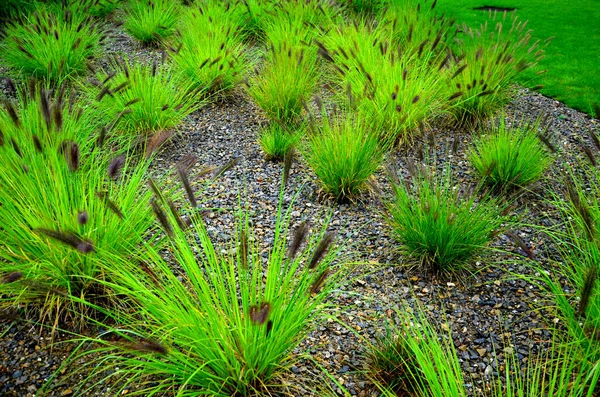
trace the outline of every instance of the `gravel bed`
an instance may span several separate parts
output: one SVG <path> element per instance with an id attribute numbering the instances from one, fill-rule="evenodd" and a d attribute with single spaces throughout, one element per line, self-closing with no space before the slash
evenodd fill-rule
<path id="1" fill-rule="evenodd" d="M 405 302 L 419 301 L 433 321 L 442 324 L 450 330 L 462 366 L 474 394 L 483 389 L 501 370 L 506 354 L 514 354 L 523 365 L 527 362 L 529 355 L 547 347 L 550 336 L 543 326 L 553 320 L 534 308 L 543 297 L 534 286 L 511 277 L 512 272 L 531 273 L 524 252 L 505 235 L 499 235 L 494 245 L 500 250 L 477 260 L 478 274 L 451 279 L 436 279 L 419 268 L 408 269 L 384 220 L 384 207 L 380 194 L 367 194 L 354 203 L 337 204 L 322 196 L 313 173 L 300 158 L 294 165 L 284 196 L 286 204 L 297 194 L 292 215 L 294 225 L 305 219 L 315 226 L 331 214 L 329 229 L 348 246 L 344 254 L 354 264 L 353 275 L 358 277 L 333 299 L 336 315 L 351 327 L 351 331 L 332 321 L 315 330 L 295 353 L 309 355 L 328 370 L 352 395 L 363 396 L 379 395 L 359 372 L 365 365 L 363 354 L 364 344 L 357 335 L 370 340 L 382 332 L 384 319 Z M 198 161 L 189 175 L 203 190 L 200 206 L 209 210 L 205 218 L 209 233 L 226 248 L 236 229 L 234 213 L 240 199 L 250 212 L 256 236 L 267 247 L 273 240 L 273 227 L 277 206 L 283 164 L 266 161 L 257 143 L 257 133 L 266 119 L 241 93 L 227 102 L 208 106 L 191 115 L 156 157 L 152 172 L 173 174 L 175 163 L 192 154 Z M 58 331 L 51 345 L 51 331 L 7 315 L 0 315 L 0 396 L 34 396 L 75 347 L 74 343 L 63 343 L 70 335 Z M 521 88 L 517 98 L 507 108 L 507 113 L 518 118 L 532 119 L 545 112 L 553 123 L 550 131 L 560 154 L 542 183 L 517 199 L 516 213 L 521 216 L 524 224 L 541 222 L 552 213 L 544 201 L 549 191 L 562 192 L 564 163 L 573 164 L 582 157 L 580 147 L 582 140 L 591 146 L 586 130 L 599 128 L 596 121 L 551 99 Z M 465 150 L 470 146 L 471 136 L 446 128 L 435 129 L 435 142 L 432 148 L 426 138 L 421 143 L 435 150 L 440 161 L 451 161 L 453 175 L 466 186 L 474 181 L 474 172 L 466 159 Z M 111 25 L 106 53 L 126 53 L 133 58 L 149 61 L 160 58 L 160 51 L 140 47 L 119 28 Z M 521 226 L 516 232 L 542 261 L 552 243 L 528 226 Z M 53 381 L 51 389 L 54 396 L 71 396 L 78 380 L 66 370 Z M 304 360 L 294 367 L 287 382 L 301 384 L 314 377 L 317 370 L 311 360 Z M 235 157 L 237 164 L 212 183 L 204 182 L 206 178 L 193 178 L 205 167 L 221 167 Z M 386 160 L 405 175 L 407 158 L 416 161 L 414 148 L 406 148 L 388 155 Z M 374 176 L 385 200 L 390 190 L 383 170 Z M 324 392 L 315 385 L 298 389 L 298 395 L 319 396 Z M 458 150 L 449 157 L 447 147 L 459 139 Z M 107 387 L 98 387 L 97 395 L 112 395 Z"/>

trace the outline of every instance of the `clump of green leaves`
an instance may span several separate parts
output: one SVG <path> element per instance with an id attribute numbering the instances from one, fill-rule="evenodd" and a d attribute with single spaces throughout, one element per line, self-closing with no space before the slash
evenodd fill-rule
<path id="1" fill-rule="evenodd" d="M 440 99 L 439 68 L 442 63 L 433 62 L 437 57 L 435 51 L 424 51 L 439 44 L 424 42 L 416 52 L 406 52 L 398 51 L 398 46 L 394 44 L 391 31 L 383 24 L 373 27 L 368 22 L 343 27 L 332 33 L 320 48 L 320 52 L 326 60 L 331 62 L 333 69 L 333 82 L 338 96 L 351 111 L 357 113 L 375 128 L 380 130 L 382 140 L 395 143 L 411 141 L 418 127 L 439 113 L 443 107 Z M 431 63 L 435 64 L 432 70 Z"/>
<path id="2" fill-rule="evenodd" d="M 254 100 L 271 120 L 290 126 L 296 125 L 301 119 L 304 104 L 310 97 L 315 90 L 319 75 L 316 65 L 316 52 L 306 46 L 295 47 L 287 44 L 277 47 L 273 46 L 267 54 L 264 65 L 250 81 L 248 91 Z"/>
<path id="3" fill-rule="evenodd" d="M 149 162 L 136 163 L 125 152 L 116 152 L 106 155 L 95 145 L 95 137 L 91 136 L 98 128 L 93 116 L 76 103 L 74 95 L 43 89 L 22 94 L 18 105 L 6 101 L 0 113 L 0 151 L 3 160 L 0 167 L 0 274 L 11 282 L 2 286 L 1 306 L 17 307 L 32 303 L 41 310 L 41 318 L 57 322 L 59 313 L 80 320 L 85 318 L 86 308 L 81 302 L 90 299 L 108 304 L 106 289 L 99 283 L 98 279 L 108 279 L 118 270 L 106 256 L 126 258 L 133 254 L 153 224 L 149 206 L 149 199 L 144 187 L 144 175 Z"/>
<path id="4" fill-rule="evenodd" d="M 87 61 L 93 57 L 96 53 L 103 35 L 91 18 L 81 13 L 73 13 L 69 10 L 59 11 L 57 7 L 52 7 L 41 4 L 36 6 L 33 12 L 16 19 L 10 23 L 4 32 L 4 37 L 0 46 L 4 62 L 9 66 L 26 75 L 47 80 L 53 83 L 59 83 L 71 76 L 79 74 L 85 70 Z"/>
<path id="5" fill-rule="evenodd" d="M 215 2 L 200 6 L 196 9 L 188 9 L 182 17 L 182 28 L 178 39 L 180 43 L 177 49 L 173 49 L 173 61 L 176 67 L 191 80 L 195 88 L 201 89 L 205 97 L 226 96 L 243 81 L 251 60 L 247 55 L 241 42 L 242 38 L 239 28 L 235 24 L 234 17 L 230 8 Z"/>
<path id="6" fill-rule="evenodd" d="M 340 268 L 333 263 L 337 250 L 332 247 L 334 238 L 322 228 L 309 238 L 307 225 L 303 222 L 288 240 L 291 206 L 285 213 L 279 206 L 273 243 L 266 258 L 247 225 L 249 221 L 243 215 L 234 243 L 222 250 L 214 245 L 200 216 L 193 216 L 192 235 L 187 235 L 170 215 L 166 215 L 172 225 L 169 249 L 181 272 L 178 277 L 156 248 L 149 247 L 144 260 L 151 272 L 140 271 L 139 266 L 124 265 L 124 277 L 114 289 L 133 298 L 138 313 L 119 313 L 118 327 L 110 327 L 97 341 L 99 347 L 81 353 L 104 356 L 107 367 L 120 369 L 112 372 L 123 390 L 131 382 L 152 375 L 156 383 L 141 383 L 140 393 L 151 394 L 176 391 L 184 397 L 204 393 L 216 396 L 249 396 L 261 393 L 274 394 L 281 386 L 281 376 L 298 360 L 291 353 L 315 326 L 325 320 L 326 300 L 342 281 Z M 107 369 L 92 365 L 90 379 Z M 165 209 L 165 203 L 157 200 L 155 204 Z"/>
<path id="7" fill-rule="evenodd" d="M 321 124 L 313 126 L 315 130 L 309 137 L 309 143 L 305 156 L 308 163 L 319 179 L 324 191 L 338 200 L 352 199 L 367 188 L 369 179 L 380 166 L 386 150 L 379 144 L 377 132 L 360 119 L 350 116 L 336 115 L 330 118 L 325 117 Z"/>
<path id="8" fill-rule="evenodd" d="M 175 26 L 179 17 L 179 5 L 177 1 L 165 0 L 129 0 L 129 6 L 126 10 L 125 28 L 131 35 L 142 43 L 147 45 L 161 42 L 166 38 L 175 33 Z"/>
<path id="9" fill-rule="evenodd" d="M 297 130 L 291 130 L 283 125 L 278 123 L 270 123 L 259 132 L 259 143 L 266 156 L 267 160 L 282 160 L 285 156 L 301 138 L 304 133 L 305 128 L 301 127 Z"/>
<path id="10" fill-rule="evenodd" d="M 386 324 L 386 334 L 379 337 L 375 343 L 369 343 L 366 351 L 367 363 L 366 374 L 386 396 L 411 395 L 434 396 L 438 397 L 449 396 L 462 396 L 467 394 L 464 385 L 462 370 L 455 351 L 451 335 L 438 332 L 437 328 L 427 319 L 426 311 L 418 305 L 415 310 L 407 305 L 402 311 L 396 310 L 393 319 L 388 320 Z"/>
<path id="11" fill-rule="evenodd" d="M 520 126 L 508 126 L 504 117 L 501 115 L 499 123 L 493 123 L 488 131 L 474 141 L 474 146 L 469 155 L 469 159 L 485 183 L 499 191 L 525 187 L 537 181 L 552 162 L 552 158 L 546 151 L 543 141 L 538 138 L 540 123 L 540 119 L 533 123 L 526 123 Z"/>
<path id="12" fill-rule="evenodd" d="M 535 67 L 544 54 L 543 48 L 549 41 L 540 44 L 539 40 L 531 44 L 531 31 L 526 29 L 527 23 L 518 20 L 515 14 L 507 21 L 506 12 L 502 20 L 497 21 L 495 12 L 494 16 L 477 30 L 463 26 L 461 35 L 457 37 L 457 45 L 450 74 L 447 79 L 450 110 L 459 124 L 473 128 L 479 126 L 485 120 L 508 103 L 513 95 L 511 88 L 516 76 L 527 69 Z M 488 32 L 488 23 L 496 23 L 493 32 Z"/>
<path id="13" fill-rule="evenodd" d="M 488 196 L 478 197 L 472 193 L 460 193 L 446 169 L 441 177 L 433 177 L 423 169 L 414 169 L 412 182 L 401 183 L 393 180 L 394 199 L 388 203 L 388 221 L 404 253 L 436 274 L 453 272 L 469 268 L 469 262 L 474 256 L 483 251 L 494 235 L 500 228 L 503 221 L 497 201 Z"/>
<path id="14" fill-rule="evenodd" d="M 150 138 L 148 145 L 160 145 L 166 136 L 165 130 L 175 127 L 189 114 L 203 104 L 198 95 L 201 89 L 195 89 L 192 83 L 174 71 L 166 64 L 160 65 L 156 63 L 148 66 L 137 63 L 132 64 L 126 59 L 113 62 L 111 69 L 98 71 L 85 87 L 88 95 L 105 125 L 110 125 L 113 134 L 126 140 L 139 137 L 144 140 Z M 111 124 L 111 120 L 120 120 L 114 129 Z"/>

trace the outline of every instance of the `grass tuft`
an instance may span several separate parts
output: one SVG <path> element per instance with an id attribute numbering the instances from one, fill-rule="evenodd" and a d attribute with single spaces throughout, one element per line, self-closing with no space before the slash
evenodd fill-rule
<path id="1" fill-rule="evenodd" d="M 469 155 L 469 160 L 485 183 L 498 191 L 506 191 L 527 186 L 539 180 L 550 165 L 554 158 L 545 150 L 544 143 L 540 140 L 538 132 L 541 120 L 538 118 L 535 122 L 523 123 L 519 126 L 515 126 L 516 121 L 512 120 L 513 126 L 508 126 L 504 116 L 500 116 L 500 121 L 492 124 L 491 128 L 486 133 L 475 140 Z"/>
<path id="2" fill-rule="evenodd" d="M 161 43 L 165 39 L 175 33 L 175 26 L 179 17 L 179 7 L 178 2 L 167 0 L 129 0 L 129 6 L 126 10 L 125 28 L 131 35 L 142 43 L 146 45 Z"/>
<path id="3" fill-rule="evenodd" d="M 451 273 L 471 268 L 469 262 L 491 242 L 493 233 L 500 229 L 505 220 L 500 216 L 501 212 L 495 199 L 485 195 L 479 199 L 473 194 L 465 196 L 458 193 L 447 169 L 441 177 L 434 177 L 427 175 L 422 171 L 415 171 L 412 184 L 393 183 L 394 199 L 388 203 L 388 221 L 400 246 L 401 251 L 435 274 Z"/>
<path id="4" fill-rule="evenodd" d="M 377 134 L 370 127 L 360 120 L 351 116 L 337 115 L 330 119 L 325 118 L 320 125 L 315 126 L 316 130 L 309 138 L 309 145 L 305 155 L 306 160 L 319 179 L 324 191 L 335 199 L 342 201 L 356 197 L 368 187 L 367 182 L 382 163 L 385 151 L 380 145 Z"/>
<path id="5" fill-rule="evenodd" d="M 100 42 L 103 36 L 98 26 L 85 14 L 62 11 L 57 7 L 48 6 L 38 3 L 33 11 L 11 22 L 7 27 L 0 45 L 3 62 L 25 76 L 31 76 L 49 81 L 55 84 L 59 84 L 68 79 L 85 71 L 87 61 L 95 56 L 98 50 Z"/>

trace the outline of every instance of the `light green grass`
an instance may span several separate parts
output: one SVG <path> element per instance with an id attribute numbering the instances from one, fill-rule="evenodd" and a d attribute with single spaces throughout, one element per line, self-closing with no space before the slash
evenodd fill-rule
<path id="1" fill-rule="evenodd" d="M 533 38 L 544 40 L 549 37 L 556 36 L 546 50 L 546 56 L 540 63 L 540 68 L 549 70 L 546 74 L 538 76 L 532 71 L 528 71 L 519 77 L 519 82 L 530 88 L 541 83 L 545 86 L 539 91 L 545 95 L 552 97 L 576 109 L 591 113 L 593 103 L 600 102 L 600 75 L 597 68 L 600 63 L 600 8 L 595 0 L 583 0 L 575 3 L 567 0 L 555 0 L 550 2 L 541 0 L 520 1 L 492 0 L 439 0 L 436 7 L 438 11 L 454 15 L 459 22 L 464 22 L 475 28 L 487 18 L 487 11 L 477 11 L 472 9 L 481 6 L 516 7 L 519 19 L 529 21 L 529 26 L 533 31 Z"/>

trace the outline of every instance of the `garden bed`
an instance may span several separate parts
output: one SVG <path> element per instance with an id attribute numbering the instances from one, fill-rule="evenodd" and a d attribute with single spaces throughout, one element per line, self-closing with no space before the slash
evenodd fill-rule
<path id="1" fill-rule="evenodd" d="M 546 133 L 558 152 L 542 179 L 517 195 L 509 215 L 520 220 L 493 238 L 491 251 L 474 258 L 471 271 L 438 275 L 402 255 L 387 221 L 387 204 L 393 196 L 387 168 L 396 169 L 401 180 L 409 178 L 410 164 L 426 164 L 441 174 L 449 168 L 458 190 L 468 190 L 479 182 L 468 156 L 474 138 L 471 132 L 452 123 L 433 122 L 411 144 L 390 150 L 370 182 L 371 189 L 342 203 L 324 192 L 314 172 L 300 155 L 293 164 L 286 185 L 282 188 L 283 163 L 267 161 L 257 139 L 268 119 L 240 87 L 230 96 L 191 113 L 151 160 L 149 173 L 168 186 L 176 185 L 178 163 L 193 156 L 197 161 L 187 172 L 193 186 L 203 186 L 197 198 L 206 230 L 220 254 L 229 255 L 238 238 L 238 209 L 246 209 L 259 251 L 264 254 L 276 239 L 274 228 L 281 196 L 285 210 L 290 205 L 290 231 L 306 220 L 312 232 L 330 219 L 327 227 L 341 247 L 336 259 L 349 269 L 344 287 L 328 296 L 330 318 L 308 334 L 291 355 L 301 358 L 279 380 L 290 395 L 305 396 L 343 395 L 362 396 L 381 395 L 364 371 L 368 366 L 366 340 L 373 342 L 386 332 L 386 321 L 408 306 L 430 319 L 444 337 L 451 336 L 470 394 L 479 395 L 504 382 L 507 361 L 514 360 L 522 368 L 551 347 L 553 338 L 550 328 L 562 323 L 549 306 L 550 296 L 526 278 L 539 276 L 539 265 L 553 275 L 559 254 L 554 241 L 536 227 L 560 225 L 562 217 L 548 201 L 565 195 L 564 178 L 568 166 L 577 170 L 585 160 L 581 146 L 595 147 L 588 132 L 598 130 L 597 121 L 554 100 L 516 86 L 516 96 L 505 109 L 507 120 L 518 122 L 546 116 L 550 126 Z M 42 326 L 16 309 L 0 316 L 0 394 L 8 396 L 34 396 L 44 384 L 46 394 L 56 396 L 77 395 L 86 373 L 73 371 L 77 366 L 103 364 L 101 352 L 62 366 L 79 343 L 70 340 L 80 334 L 95 337 L 105 331 L 101 326 L 48 321 Z M 137 44 L 116 22 L 118 17 L 107 20 L 108 38 L 95 62 L 97 67 L 106 63 L 112 54 L 126 54 L 131 61 L 150 64 L 162 58 L 161 50 Z M 125 395 L 139 389 L 135 382 L 124 389 L 112 377 L 100 382 L 101 368 L 87 384 L 97 383 L 84 395 Z M 216 178 L 203 173 L 208 168 L 219 169 L 235 160 L 234 164 Z M 4 83 L 2 97 L 13 98 L 15 93 Z M 2 69 L 0 77 L 15 77 L 10 69 Z"/>

